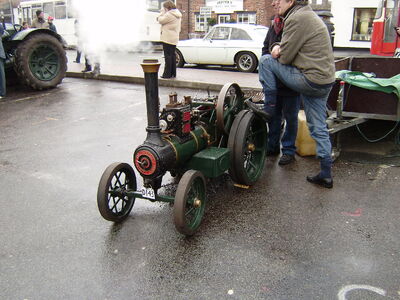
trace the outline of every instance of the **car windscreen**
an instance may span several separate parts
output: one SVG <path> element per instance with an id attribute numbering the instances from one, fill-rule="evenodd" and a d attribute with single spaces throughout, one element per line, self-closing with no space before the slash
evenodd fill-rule
<path id="1" fill-rule="evenodd" d="M 254 29 L 254 32 L 256 37 L 261 39 L 262 38 L 263 40 L 266 36 L 268 32 L 268 28 L 266 27 L 264 28 L 258 28 Z"/>

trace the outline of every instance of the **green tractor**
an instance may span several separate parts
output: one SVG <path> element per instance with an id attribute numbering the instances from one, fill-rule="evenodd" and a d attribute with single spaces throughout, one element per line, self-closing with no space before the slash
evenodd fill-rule
<path id="1" fill-rule="evenodd" d="M 53 31 L 46 29 L 37 29 L 35 28 L 22 30 L 21 25 L 4 24 L 5 31 L 2 37 L 2 41 L 7 58 L 5 62 L 5 67 L 7 82 L 16 74 L 19 82 L 35 90 L 43 90 L 56 87 L 62 81 L 66 74 L 67 66 L 67 59 L 65 50 L 66 44 L 63 38 Z"/>

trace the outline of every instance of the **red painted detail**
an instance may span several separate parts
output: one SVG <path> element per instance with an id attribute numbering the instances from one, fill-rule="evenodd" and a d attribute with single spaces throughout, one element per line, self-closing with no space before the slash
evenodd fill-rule
<path id="1" fill-rule="evenodd" d="M 183 133 L 190 133 L 191 129 L 190 123 L 187 123 L 183 125 L 183 131 L 182 129 Z"/>
<path id="2" fill-rule="evenodd" d="M 140 150 L 135 154 L 134 161 L 135 166 L 138 171 L 139 172 L 143 175 L 149 176 L 153 174 L 156 170 L 157 166 L 157 160 L 154 155 L 154 154 L 147 150 Z"/>
<path id="3" fill-rule="evenodd" d="M 184 112 L 183 115 L 183 119 L 184 123 L 185 121 L 189 121 L 191 118 L 191 113 L 189 112 Z"/>
<path id="4" fill-rule="evenodd" d="M 371 41 L 371 48 L 370 53 L 376 55 L 383 55 L 382 49 L 383 45 L 384 31 L 384 22 L 382 21 L 375 21 L 373 24 L 373 31 Z"/>

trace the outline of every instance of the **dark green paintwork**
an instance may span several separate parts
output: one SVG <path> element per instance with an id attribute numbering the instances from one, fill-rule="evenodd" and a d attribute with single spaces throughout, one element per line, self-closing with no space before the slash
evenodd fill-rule
<path id="1" fill-rule="evenodd" d="M 48 45 L 40 45 L 34 49 L 30 55 L 29 60 L 29 66 L 32 73 L 37 78 L 42 81 L 50 81 L 56 77 L 59 73 L 60 65 L 57 53 L 53 48 Z"/>
<path id="2" fill-rule="evenodd" d="M 195 154 L 189 162 L 188 165 L 188 169 L 192 169 L 200 171 L 207 177 L 211 178 L 215 178 L 221 175 L 227 171 L 230 165 L 230 150 L 227 148 L 223 148 L 211 147 L 203 150 Z"/>

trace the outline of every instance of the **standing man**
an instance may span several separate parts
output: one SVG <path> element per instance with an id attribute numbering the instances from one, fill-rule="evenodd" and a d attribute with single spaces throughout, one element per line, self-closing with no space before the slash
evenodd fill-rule
<path id="1" fill-rule="evenodd" d="M 176 78 L 176 46 L 179 40 L 179 34 L 181 30 L 181 22 L 182 16 L 181 12 L 177 9 L 173 1 L 167 1 L 163 3 L 163 7 L 157 20 L 161 25 L 161 37 L 160 39 L 163 44 L 163 48 L 165 60 L 165 65 L 163 74 L 161 78 Z"/>
<path id="2" fill-rule="evenodd" d="M 4 62 L 6 58 L 6 57 L 2 42 L 2 37 L 4 33 L 4 28 L 2 24 L 0 24 L 0 99 L 6 95 L 6 82 L 4 66 Z"/>
<path id="3" fill-rule="evenodd" d="M 37 10 L 36 13 L 37 18 L 33 20 L 31 28 L 38 28 L 49 29 L 49 24 L 45 21 L 44 16 L 44 12 L 41 10 Z"/>
<path id="4" fill-rule="evenodd" d="M 57 31 L 56 27 L 53 22 L 54 18 L 51 16 L 49 16 L 48 19 L 49 29 L 56 33 L 57 33 Z"/>
<path id="5" fill-rule="evenodd" d="M 294 162 L 296 148 L 295 144 L 297 135 L 298 125 L 298 114 L 300 106 L 300 94 L 286 87 L 278 79 L 277 84 L 277 92 L 276 105 L 272 119 L 268 121 L 268 125 L 269 129 L 268 134 L 267 155 L 271 156 L 280 154 L 281 142 L 282 144 L 282 155 L 279 161 L 279 165 L 286 165 Z M 264 42 L 264 46 L 262 50 L 262 55 L 270 55 L 270 51 L 269 48 L 275 43 L 281 41 L 284 23 L 282 17 L 278 15 L 279 11 L 279 0 L 272 0 L 272 5 L 276 14 L 273 25 L 269 30 Z M 281 140 L 281 131 L 282 115 L 286 122 L 284 134 Z"/>
<path id="6" fill-rule="evenodd" d="M 259 76 L 265 95 L 265 101 L 270 104 L 264 107 L 266 115 L 274 115 L 279 80 L 287 87 L 301 94 L 303 101 L 308 125 L 311 134 L 317 145 L 317 156 L 320 160 L 321 171 L 316 176 L 308 176 L 307 181 L 328 188 L 333 188 L 333 182 L 331 172 L 332 165 L 331 152 L 331 144 L 326 122 L 326 102 L 335 79 L 335 69 L 333 52 L 328 31 L 321 19 L 316 15 L 308 4 L 308 0 L 281 0 L 279 6 L 279 15 L 283 16 L 284 28 L 281 42 L 273 44 L 270 48 L 271 54 L 263 56 L 260 61 Z"/>

